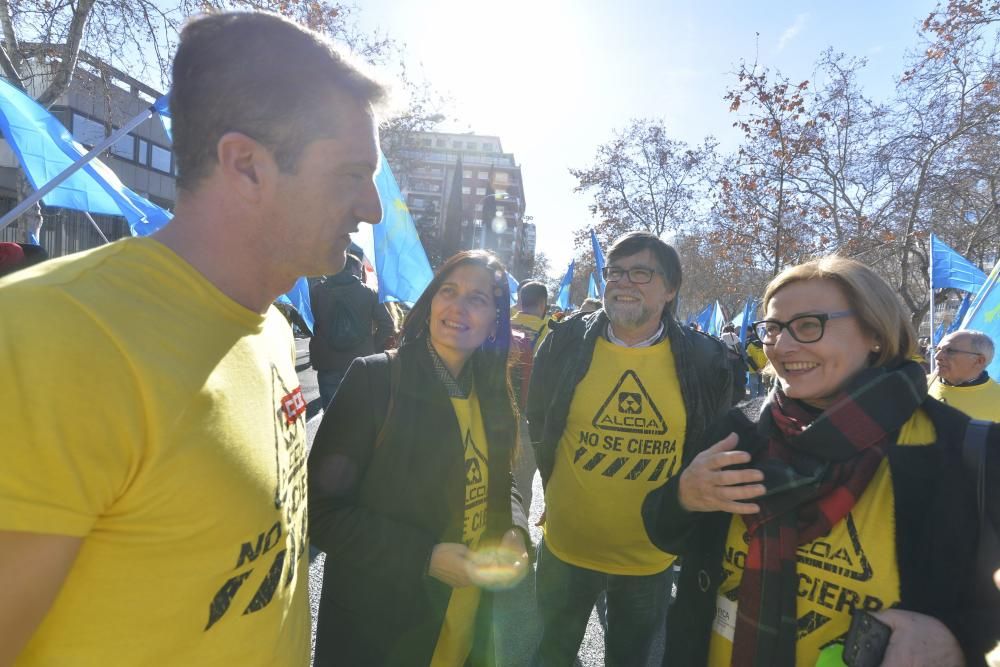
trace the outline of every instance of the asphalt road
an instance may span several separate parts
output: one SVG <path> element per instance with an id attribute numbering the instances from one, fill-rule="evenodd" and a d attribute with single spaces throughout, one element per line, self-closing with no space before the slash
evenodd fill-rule
<path id="1" fill-rule="evenodd" d="M 538 624 L 532 576 L 527 577 L 517 588 L 497 596 L 496 606 L 498 667 L 525 667 L 538 639 Z M 308 405 L 307 414 L 308 443 L 310 448 L 322 415 L 319 405 L 319 396 L 315 373 L 308 367 L 308 339 L 297 339 L 297 368 L 302 390 Z M 594 610 L 578 655 L 578 664 L 584 667 L 604 667 L 604 634 L 596 612 Z M 315 550 L 311 557 L 309 589 L 313 621 L 313 638 L 315 643 L 315 622 L 322 582 L 324 554 Z M 532 539 L 536 545 L 541 537 L 540 529 L 534 526 L 544 507 L 540 478 L 535 474 L 530 515 Z M 648 667 L 660 667 L 665 633 L 661 631 L 655 639 Z M 746 405 L 746 412 L 755 416 L 760 404 L 759 400 Z"/>

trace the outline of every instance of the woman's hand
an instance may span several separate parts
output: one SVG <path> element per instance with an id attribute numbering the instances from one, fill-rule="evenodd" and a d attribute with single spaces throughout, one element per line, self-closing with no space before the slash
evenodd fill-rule
<path id="1" fill-rule="evenodd" d="M 528 554 L 521 531 L 513 528 L 506 532 L 498 545 L 485 547 L 473 553 L 471 557 L 470 578 L 475 585 L 488 590 L 502 590 L 512 588 L 524 578 L 530 566 Z"/>
<path id="2" fill-rule="evenodd" d="M 452 587 L 457 588 L 474 585 L 471 575 L 472 565 L 471 561 L 472 553 L 463 543 L 439 543 L 433 548 L 428 571 L 429 575 Z"/>
<path id="3" fill-rule="evenodd" d="M 764 477 L 761 471 L 752 469 L 738 470 L 725 470 L 730 466 L 749 463 L 751 459 L 749 452 L 733 451 L 738 442 L 738 437 L 735 433 L 731 434 L 696 456 L 680 475 L 678 496 L 681 506 L 688 511 L 721 511 L 736 514 L 753 514 L 759 511 L 758 505 L 744 501 L 763 495 L 767 490 L 761 483 Z"/>
<path id="4" fill-rule="evenodd" d="M 935 618 L 914 612 L 895 609 L 889 609 L 872 614 L 893 629 L 882 663 L 882 667 L 963 667 L 965 662 L 963 653 L 956 639 L 947 627 Z"/>

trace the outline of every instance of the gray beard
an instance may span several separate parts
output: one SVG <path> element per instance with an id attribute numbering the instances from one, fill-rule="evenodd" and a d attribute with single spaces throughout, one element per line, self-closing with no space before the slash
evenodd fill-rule
<path id="1" fill-rule="evenodd" d="M 647 324 L 655 315 L 644 303 L 640 309 L 623 308 L 619 310 L 619 307 L 615 304 L 605 306 L 609 319 L 614 327 L 621 329 L 634 329 Z"/>

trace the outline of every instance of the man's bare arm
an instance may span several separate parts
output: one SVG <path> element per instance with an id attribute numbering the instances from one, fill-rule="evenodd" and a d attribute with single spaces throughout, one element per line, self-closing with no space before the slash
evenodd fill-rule
<path id="1" fill-rule="evenodd" d="M 9 667 L 28 642 L 54 601 L 78 553 L 83 538 L 69 536 L 7 531 L 0 531 L 0 623 L 0 667 Z"/>

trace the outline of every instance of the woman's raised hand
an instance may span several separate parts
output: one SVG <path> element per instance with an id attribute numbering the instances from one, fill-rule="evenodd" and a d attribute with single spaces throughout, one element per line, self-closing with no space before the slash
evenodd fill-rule
<path id="1" fill-rule="evenodd" d="M 733 451 L 739 441 L 735 432 L 731 434 L 696 456 L 680 476 L 678 496 L 681 506 L 688 511 L 719 511 L 737 514 L 753 514 L 759 511 L 759 505 L 745 501 L 762 495 L 767 491 L 762 483 L 764 476 L 761 471 L 754 469 L 728 470 L 731 466 L 749 463 L 751 459 L 749 452 Z"/>
<path id="2" fill-rule="evenodd" d="M 511 588 L 522 580 L 530 567 L 529 556 L 520 530 L 512 528 L 506 532 L 498 545 L 485 547 L 473 553 L 471 557 L 471 566 L 470 575 L 475 585 L 490 590 L 503 590 Z"/>

